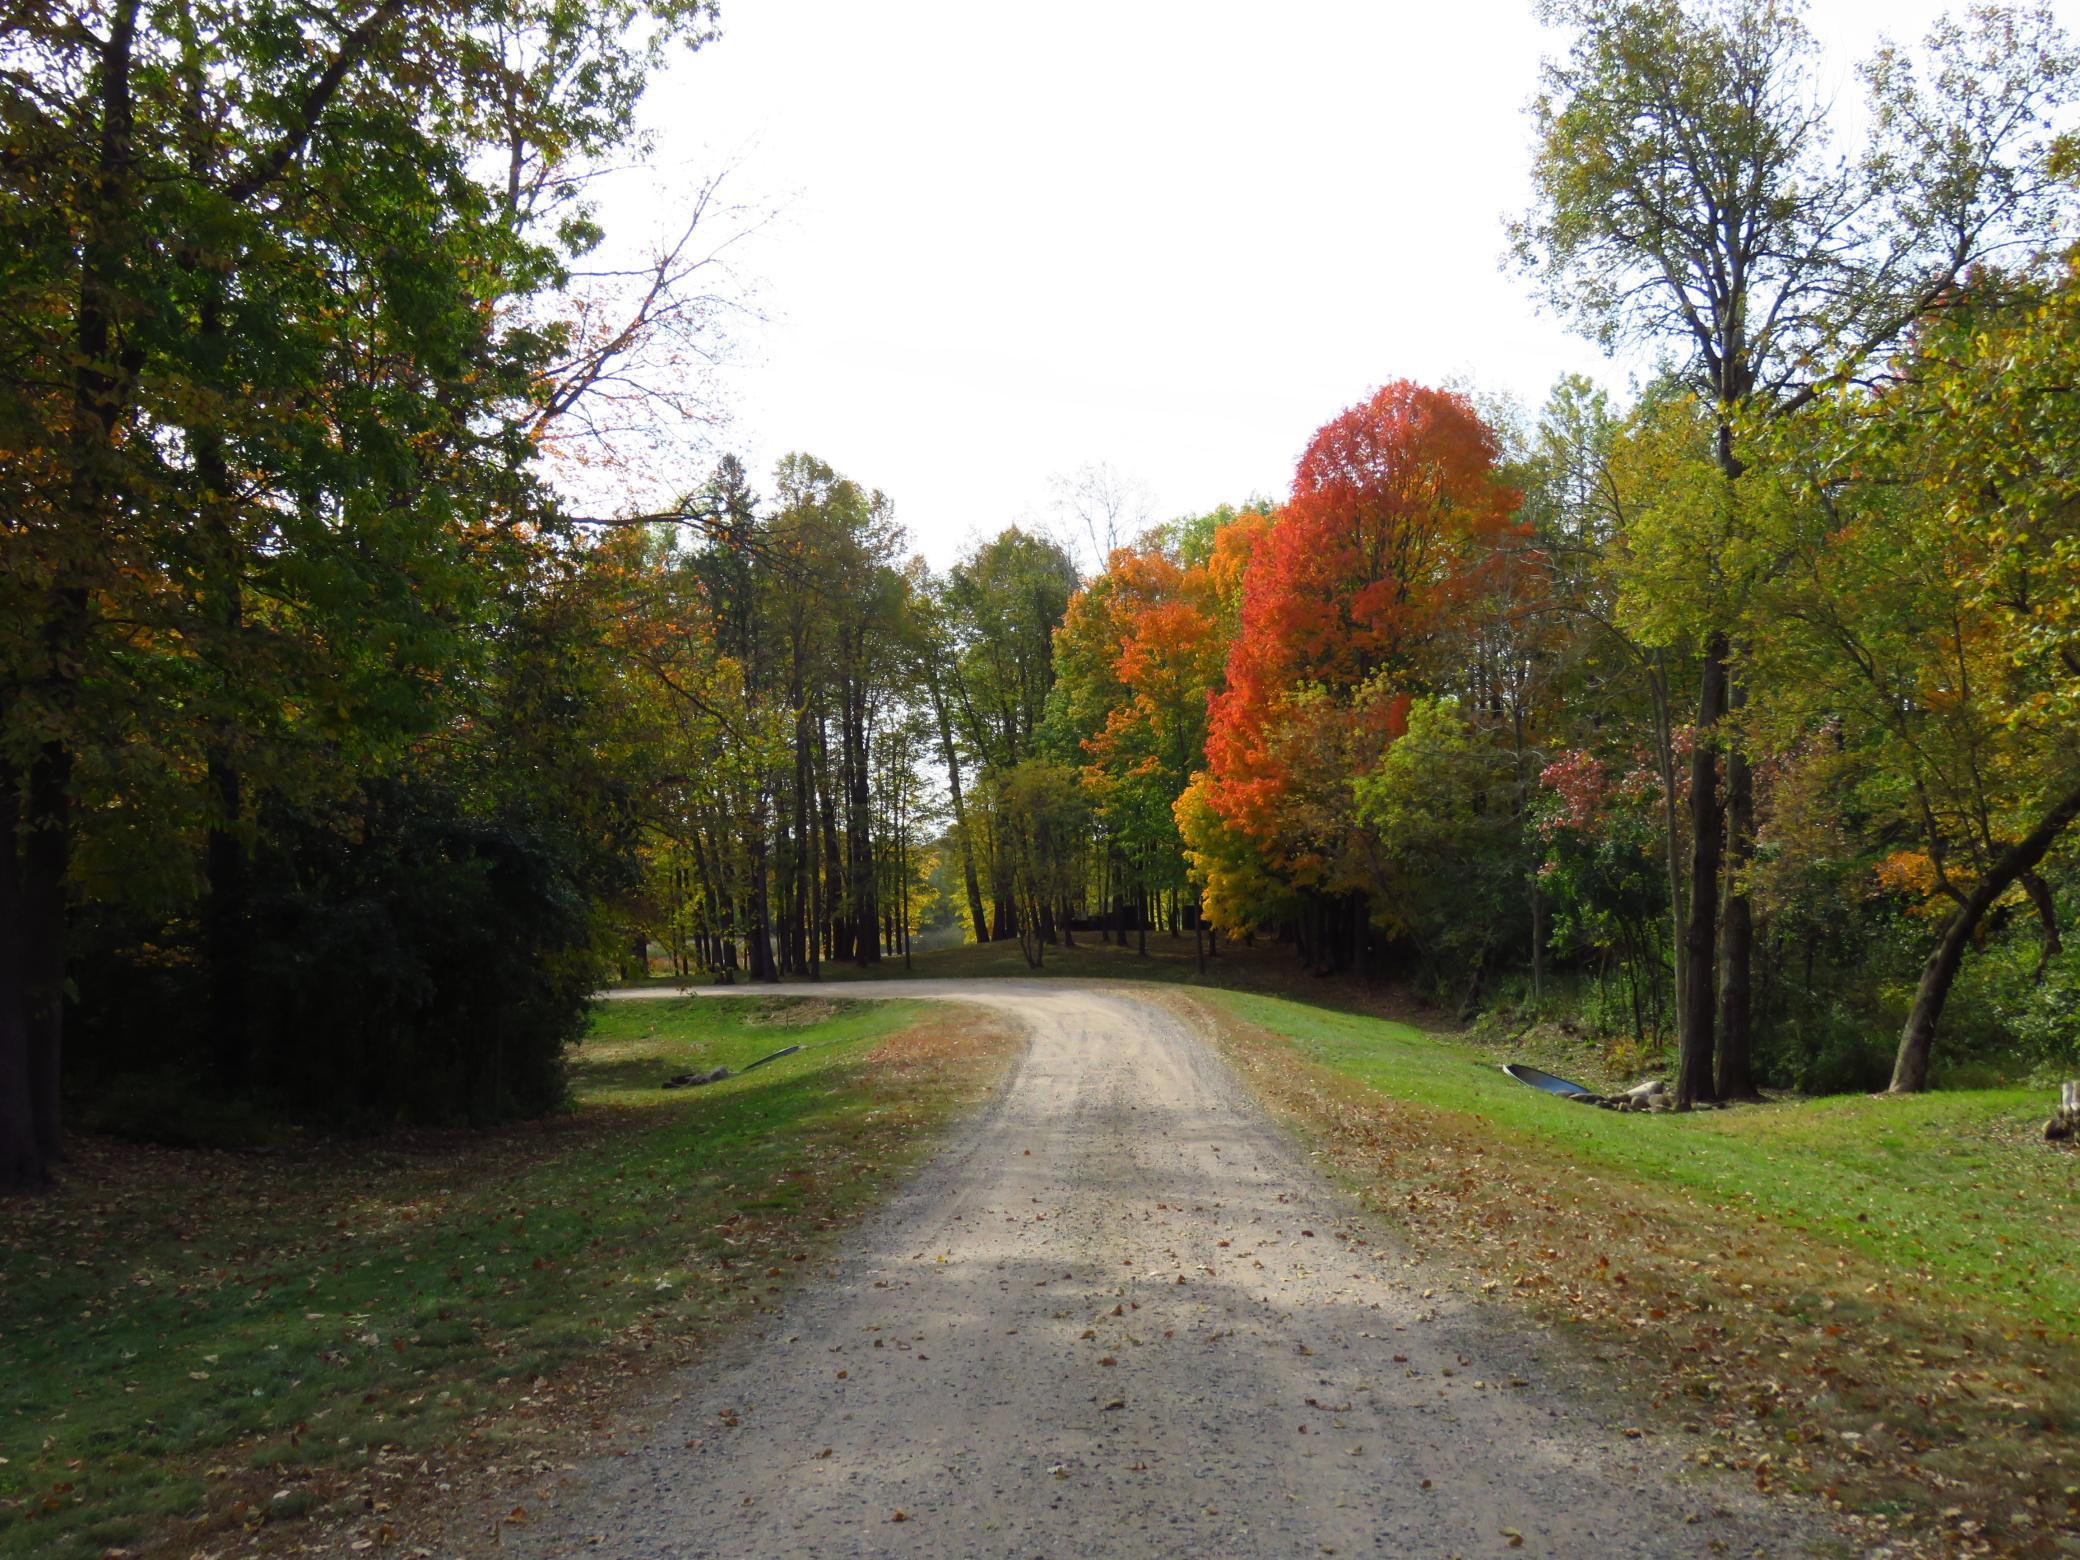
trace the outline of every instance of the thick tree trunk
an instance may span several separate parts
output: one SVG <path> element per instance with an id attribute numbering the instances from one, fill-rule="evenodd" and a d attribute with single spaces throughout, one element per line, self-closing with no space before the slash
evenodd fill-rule
<path id="1" fill-rule="evenodd" d="M 1901 1039 L 1889 1092 L 1916 1093 L 1925 1090 L 1934 1035 L 1948 992 L 1978 924 L 1992 904 L 2025 874 L 2033 871 L 2068 825 L 2080 814 L 2080 788 L 2060 799 L 2028 835 L 2004 851 L 1951 917 L 1938 944 L 1927 958 Z"/>
<path id="2" fill-rule="evenodd" d="M 1692 853 L 1689 922 L 1686 931 L 1686 977 L 1680 1024 L 1680 1058 L 1675 1104 L 1679 1111 L 1710 1097 L 1713 1084 L 1717 919 L 1724 814 L 1718 790 L 1717 727 L 1724 708 L 1727 645 L 1724 635 L 1713 633 L 1705 646 L 1691 768 Z"/>
<path id="3" fill-rule="evenodd" d="M 1726 834 L 1725 897 L 1720 943 L 1719 1029 L 1715 1077 L 1716 1094 L 1722 1099 L 1758 1099 L 1752 1075 L 1752 911 L 1746 883 L 1755 840 L 1753 774 L 1741 740 L 1737 735 L 1726 752 L 1725 830 Z M 1730 692 L 1729 708 L 1738 708 L 1746 695 L 1737 685 Z"/>

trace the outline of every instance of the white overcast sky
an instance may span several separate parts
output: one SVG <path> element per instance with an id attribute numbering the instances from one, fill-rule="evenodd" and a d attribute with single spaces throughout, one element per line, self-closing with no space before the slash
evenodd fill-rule
<path id="1" fill-rule="evenodd" d="M 1623 389 L 1624 374 L 1537 309 L 1523 283 L 1502 269 L 1503 221 L 1527 200 L 1528 102 L 1548 38 L 1525 0 L 1287 0 L 1280 4 L 964 0 L 723 0 L 723 37 L 657 83 L 648 108 L 658 147 L 640 195 L 625 183 L 607 213 L 621 224 L 671 207 L 675 185 L 729 162 L 731 196 L 780 215 L 733 254 L 765 317 L 744 327 L 723 386 L 733 423 L 717 437 L 764 477 L 779 453 L 806 449 L 890 496 L 921 551 L 943 566 L 976 537 L 1047 511 L 1051 477 L 1104 461 L 1146 486 L 1159 519 L 1283 490 L 1312 429 L 1389 378 L 1465 379 L 1537 403 L 1558 373 L 1580 369 Z M 1846 107 L 1858 96 L 1852 68 L 1881 33 L 1916 40 L 1945 7 L 1937 0 L 1816 0 L 1811 12 Z"/>

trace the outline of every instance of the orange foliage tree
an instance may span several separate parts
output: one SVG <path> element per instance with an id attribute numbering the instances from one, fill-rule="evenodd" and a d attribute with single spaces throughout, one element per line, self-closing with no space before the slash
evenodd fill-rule
<path id="1" fill-rule="evenodd" d="M 1351 942 L 1364 937 L 1365 846 L 1352 804 L 1351 779 L 1369 772 L 1404 725 L 1410 699 L 1437 686 L 1446 645 L 1513 530 L 1519 495 L 1498 475 L 1498 440 L 1463 396 L 1397 380 L 1317 430 L 1298 464 L 1291 496 L 1253 550 L 1243 581 L 1240 621 L 1227 658 L 1225 688 L 1210 701 L 1206 777 L 1186 814 L 1197 821 L 1188 844 L 1212 860 L 1234 859 L 1234 842 L 1207 837 L 1216 823 L 1250 842 L 1269 878 L 1303 894 L 1315 910 L 1310 956 L 1325 966 L 1347 961 Z M 1237 918 L 1272 909 L 1216 895 L 1223 914 Z"/>

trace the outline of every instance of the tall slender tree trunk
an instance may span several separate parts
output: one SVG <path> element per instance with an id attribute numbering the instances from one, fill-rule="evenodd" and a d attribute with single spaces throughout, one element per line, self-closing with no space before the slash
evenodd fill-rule
<path id="1" fill-rule="evenodd" d="M 241 828 L 245 794 L 234 748 L 244 602 L 243 553 L 222 429 L 206 419 L 187 431 L 193 453 L 201 571 L 198 612 L 214 642 L 212 660 L 219 669 L 217 694 L 225 706 L 210 713 L 204 753 L 207 827 L 204 855 L 205 888 L 202 917 L 211 1007 L 212 1048 L 219 1082 L 234 1093 L 245 1088 L 252 1060 L 248 1002 L 249 922 L 247 856 Z M 183 263 L 206 268 L 197 312 L 196 349 L 206 371 L 222 374 L 229 352 L 222 311 L 227 278 L 222 263 L 191 249 Z M 210 176 L 213 151 L 205 139 L 196 139 L 189 166 L 199 184 Z"/>
<path id="2" fill-rule="evenodd" d="M 212 1007 L 213 1045 L 219 1079 L 228 1089 L 241 1090 L 247 1082 L 251 1059 L 248 1001 L 248 875 L 245 845 L 236 828 L 243 806 L 241 779 L 237 769 L 220 750 L 210 755 L 205 766 L 212 818 L 205 844 L 206 887 L 204 921 Z"/>
<path id="3" fill-rule="evenodd" d="M 850 877 L 848 893 L 850 915 L 856 929 L 854 955 L 861 966 L 877 962 L 881 954 L 877 937 L 880 919 L 877 873 L 872 840 L 872 793 L 869 761 L 865 688 L 863 678 L 849 678 L 843 694 L 841 733 L 844 757 L 843 776 L 846 787 L 846 839 Z"/>
<path id="4" fill-rule="evenodd" d="M 2007 848 L 1953 914 L 1938 944 L 1927 958 L 1902 1035 L 1890 1087 L 1892 1093 L 1918 1093 L 1926 1088 L 1933 1040 L 1945 1001 L 1970 940 L 1987 910 L 2024 874 L 2034 870 L 2060 835 L 2080 814 L 2080 788 L 2076 788 L 2056 802 L 2027 837 Z"/>
<path id="5" fill-rule="evenodd" d="M 113 506 L 115 437 L 126 390 L 115 332 L 120 274 L 126 258 L 134 111 L 130 83 L 139 3 L 129 0 L 113 9 L 101 55 L 97 172 L 86 202 L 67 442 L 69 520 L 87 538 L 102 536 Z M 18 894 L 20 978 L 28 1047 L 28 1085 L 35 1153 L 45 1167 L 62 1157 L 60 1109 L 74 758 L 67 736 L 47 739 L 30 760 L 19 862 Z M 47 701 L 62 713 L 74 707 L 89 635 L 89 590 L 66 569 L 45 593 L 41 671 Z"/>
<path id="6" fill-rule="evenodd" d="M 0 765 L 0 1191 L 36 1190 L 49 1183 L 48 1162 L 40 1148 L 37 1135 L 31 1022 L 23 976 L 23 926 L 18 838 L 20 775 L 10 766 Z"/>
<path id="7" fill-rule="evenodd" d="M 768 855 L 766 834 L 765 799 L 761 793 L 754 809 L 747 847 L 751 878 L 748 897 L 747 960 L 751 979 L 771 983 L 779 978 L 772 950 Z"/>
<path id="8" fill-rule="evenodd" d="M 1682 861 L 1682 829 L 1678 779 L 1673 740 L 1673 726 L 1665 669 L 1659 649 L 1649 656 L 1648 683 L 1653 702 L 1657 745 L 1656 757 L 1663 788 L 1663 863 L 1667 884 L 1673 1003 L 1679 1028 L 1687 987 L 1688 958 L 1686 945 L 1687 899 Z"/>
<path id="9" fill-rule="evenodd" d="M 947 770 L 950 798 L 960 850 L 971 923 L 977 944 L 989 941 L 985 910 L 967 817 L 958 759 L 944 697 L 936 678 L 928 676 L 926 682 L 940 736 L 943 757 Z"/>
<path id="10" fill-rule="evenodd" d="M 1714 632 L 1705 644 L 1691 770 L 1692 853 L 1689 921 L 1686 933 L 1686 977 L 1681 1018 L 1680 1059 L 1675 1104 L 1679 1110 L 1711 1097 L 1713 1079 L 1718 899 L 1724 817 L 1718 785 L 1717 727 L 1724 708 L 1727 646 L 1724 635 Z"/>

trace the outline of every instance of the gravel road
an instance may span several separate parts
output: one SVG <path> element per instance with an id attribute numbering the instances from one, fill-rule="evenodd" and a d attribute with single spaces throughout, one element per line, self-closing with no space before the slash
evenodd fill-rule
<path id="1" fill-rule="evenodd" d="M 1460 1300 L 1311 1167 L 1239 1086 L 1210 1044 L 1171 1011 L 1116 988 L 992 980 L 861 984 L 828 995 L 953 997 L 1011 1014 L 1030 1031 L 1030 1045 L 998 1097 L 756 1337 L 744 1336 L 674 1384 L 680 1396 L 631 1454 L 592 1462 L 541 1523 L 505 1536 L 522 1553 L 627 1557 L 1504 1555 L 1803 1554 L 1822 1531 L 1785 1503 L 1765 1503 L 1737 1482 L 1681 1472 L 1685 1445 L 1657 1435 L 1634 1439 L 1580 1388 L 1586 1366 L 1574 1348 L 1504 1307 Z"/>

